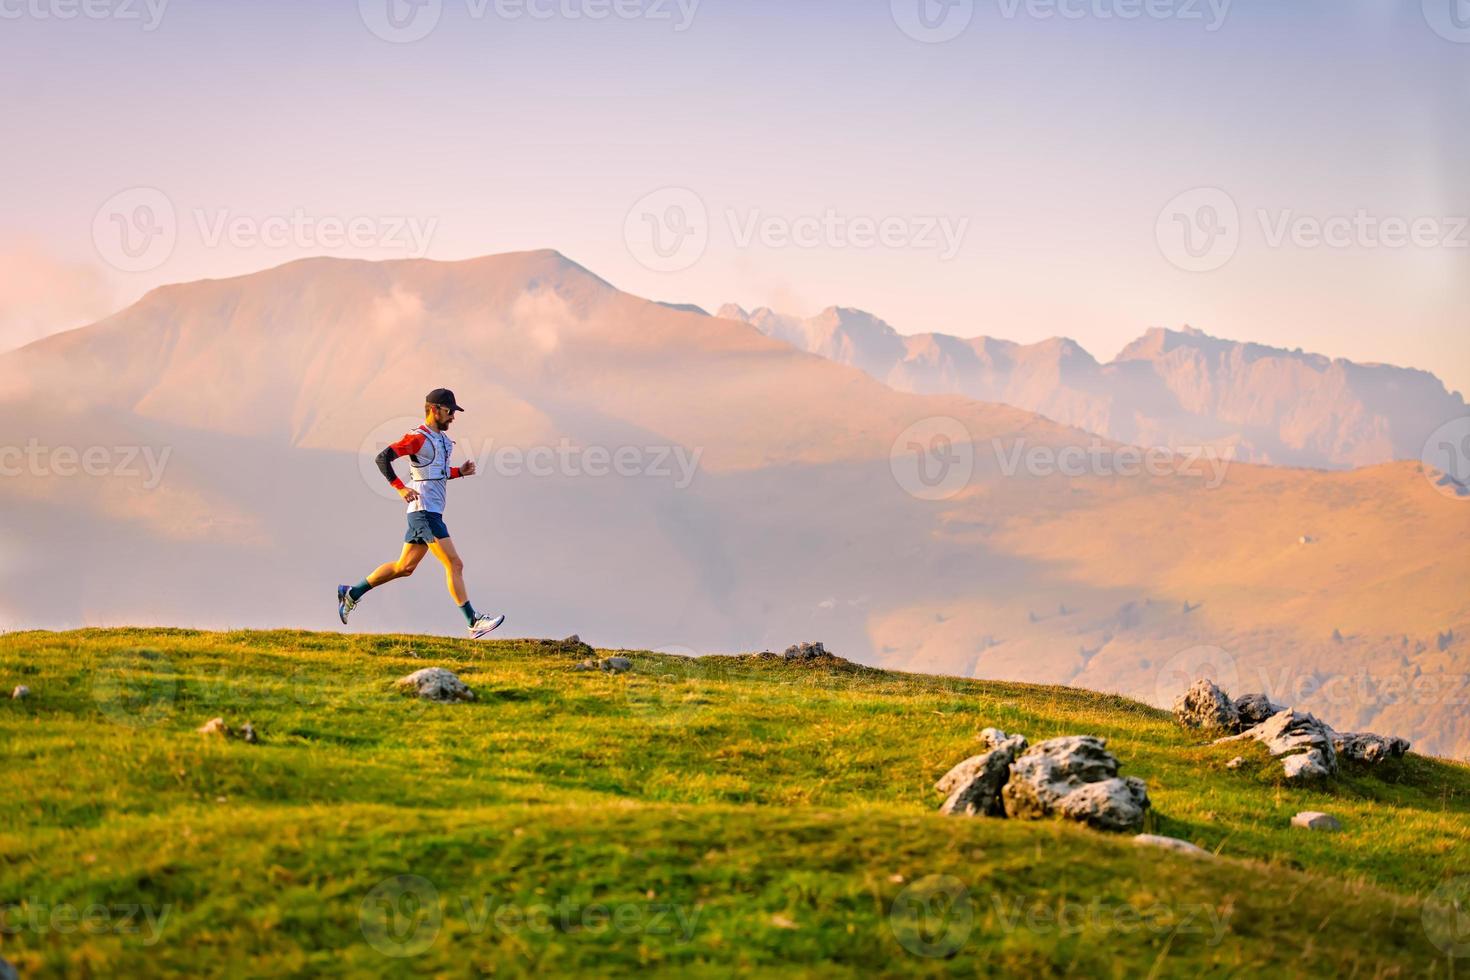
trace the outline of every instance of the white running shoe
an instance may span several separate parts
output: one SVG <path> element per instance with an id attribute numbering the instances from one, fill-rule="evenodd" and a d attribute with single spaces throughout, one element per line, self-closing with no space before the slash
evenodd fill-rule
<path id="1" fill-rule="evenodd" d="M 504 623 L 506 617 L 502 614 L 497 616 L 482 615 L 477 618 L 474 624 L 468 627 L 473 639 L 483 639 Z"/>

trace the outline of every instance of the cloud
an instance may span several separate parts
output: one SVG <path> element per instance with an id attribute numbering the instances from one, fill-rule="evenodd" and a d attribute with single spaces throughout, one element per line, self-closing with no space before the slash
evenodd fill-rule
<path id="1" fill-rule="evenodd" d="M 99 267 L 89 263 L 67 262 L 28 242 L 0 243 L 0 352 L 19 347 L 51 334 L 93 322 L 114 311 L 116 294 Z"/>

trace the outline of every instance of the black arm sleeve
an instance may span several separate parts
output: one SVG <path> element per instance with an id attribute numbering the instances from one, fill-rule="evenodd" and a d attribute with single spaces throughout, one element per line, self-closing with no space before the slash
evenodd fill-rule
<path id="1" fill-rule="evenodd" d="M 398 456 L 398 452 L 390 445 L 377 455 L 376 462 L 381 473 L 390 484 L 396 484 L 398 480 L 393 469 L 393 462 Z"/>

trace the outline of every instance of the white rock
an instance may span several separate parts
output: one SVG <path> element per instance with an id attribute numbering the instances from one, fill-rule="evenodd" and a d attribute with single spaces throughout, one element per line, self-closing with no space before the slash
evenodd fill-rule
<path id="1" fill-rule="evenodd" d="M 1233 770 L 1241 768 L 1245 763 L 1245 758 L 1238 756 L 1225 763 L 1227 768 Z"/>
<path id="2" fill-rule="evenodd" d="M 1093 736 L 1068 736 L 1045 741 L 1025 751 L 1010 766 L 1010 775 L 1002 792 L 1006 816 L 1019 819 L 1033 819 L 1059 815 L 1105 829 L 1136 829 L 1149 805 L 1145 784 L 1136 778 L 1117 778 L 1118 760 L 1105 750 L 1106 740 Z"/>
<path id="3" fill-rule="evenodd" d="M 197 730 L 199 733 L 207 735 L 217 735 L 228 738 L 231 734 L 230 729 L 222 718 L 217 717 L 209 720 Z"/>
<path id="4" fill-rule="evenodd" d="M 1162 848 L 1197 857 L 1214 858 L 1214 854 L 1190 842 L 1177 838 L 1151 834 L 1138 834 L 1133 839 L 1134 843 L 1141 846 L 1149 846 Z"/>
<path id="5" fill-rule="evenodd" d="M 620 656 L 608 657 L 601 665 L 602 670 L 614 673 L 620 673 L 625 672 L 631 669 L 633 665 L 631 659 Z"/>
<path id="6" fill-rule="evenodd" d="M 979 737 L 989 750 L 959 763 L 935 784 L 936 791 L 950 794 L 940 808 L 941 813 L 953 815 L 974 815 L 1004 816 L 1001 793 L 1016 754 L 1026 749 L 1028 741 L 1022 736 L 1008 736 L 998 729 L 988 728 L 981 732 Z"/>
<path id="7" fill-rule="evenodd" d="M 475 693 L 452 672 L 443 668 L 424 668 L 398 680 L 396 684 L 399 689 L 406 693 L 416 694 L 419 698 L 440 702 L 474 701 Z"/>
<path id="8" fill-rule="evenodd" d="M 1230 732 L 1238 731 L 1240 720 L 1236 706 L 1222 690 L 1209 679 L 1199 679 L 1182 695 L 1175 702 L 1173 712 L 1180 723 L 1189 727 Z"/>
<path id="9" fill-rule="evenodd" d="M 11 696 L 12 700 L 22 700 L 29 697 L 31 693 L 30 688 L 24 685 L 18 685 L 13 689 Z"/>
<path id="10" fill-rule="evenodd" d="M 1216 744 L 1249 739 L 1258 741 L 1265 745 L 1273 756 L 1281 759 L 1286 776 L 1291 779 L 1319 778 L 1336 774 L 1338 767 L 1336 754 L 1332 742 L 1333 731 L 1312 714 L 1287 708 L 1263 722 L 1237 735 L 1217 740 Z"/>
<path id="11" fill-rule="evenodd" d="M 1341 823 L 1333 816 L 1319 811 L 1304 811 L 1296 814 L 1291 821 L 1292 826 L 1311 830 L 1328 831 L 1336 831 L 1341 829 Z"/>
<path id="12" fill-rule="evenodd" d="M 1394 736 L 1383 736 L 1372 733 L 1334 733 L 1332 739 L 1335 751 L 1342 757 L 1368 764 L 1377 764 L 1389 758 L 1401 758 L 1412 746 L 1407 740 Z"/>
<path id="13" fill-rule="evenodd" d="M 1068 794 L 1061 800 L 1058 812 L 1063 816 L 1102 830 L 1123 831 L 1134 829 L 1141 825 L 1150 803 L 1144 781 L 1135 777 L 1117 777 L 1085 784 Z"/>

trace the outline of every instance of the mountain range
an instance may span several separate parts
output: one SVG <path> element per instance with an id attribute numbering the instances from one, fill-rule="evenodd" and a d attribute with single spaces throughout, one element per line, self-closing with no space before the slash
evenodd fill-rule
<path id="1" fill-rule="evenodd" d="M 1013 405 L 1120 442 L 1185 450 L 1198 448 L 1248 462 L 1327 468 L 1347 468 L 1421 456 L 1427 436 L 1447 420 L 1467 413 L 1464 399 L 1428 372 L 1379 364 L 1359 364 L 1318 354 L 1218 339 L 1195 329 L 1151 329 L 1107 363 L 1101 363 L 1074 341 L 1060 337 L 1028 345 L 987 337 L 962 338 L 938 333 L 901 334 L 887 323 L 861 310 L 833 307 L 806 319 L 762 308 L 749 312 L 734 304 L 723 306 L 717 316 L 749 323 L 767 335 L 863 371 L 897 390 L 931 394 L 952 394 Z"/>
<path id="2" fill-rule="evenodd" d="M 1137 452 L 1028 410 L 966 395 L 905 392 L 735 319 L 679 309 L 627 294 L 555 251 L 531 251 L 456 262 L 308 259 L 241 277 L 164 286 L 110 317 L 0 357 L 0 627 L 139 625 L 336 628 L 335 588 L 398 554 L 405 518 L 371 458 L 418 420 L 425 391 L 449 386 L 467 408 L 450 433 L 483 472 L 451 485 L 445 519 L 466 561 L 471 596 L 480 609 L 507 613 L 506 636 L 581 636 L 598 645 L 694 653 L 766 650 L 813 639 L 858 662 L 943 674 L 1069 684 L 1166 703 L 1198 673 L 1213 672 L 1229 691 L 1262 690 L 1346 730 L 1368 728 L 1411 737 L 1422 751 L 1470 756 L 1470 713 L 1464 710 L 1470 630 L 1470 504 L 1441 493 L 1416 461 L 1332 471 L 1246 464 L 1200 470 L 1177 460 L 1157 471 L 1117 466 Z M 369 594 L 353 616 L 351 631 L 462 631 L 436 568 Z"/>

